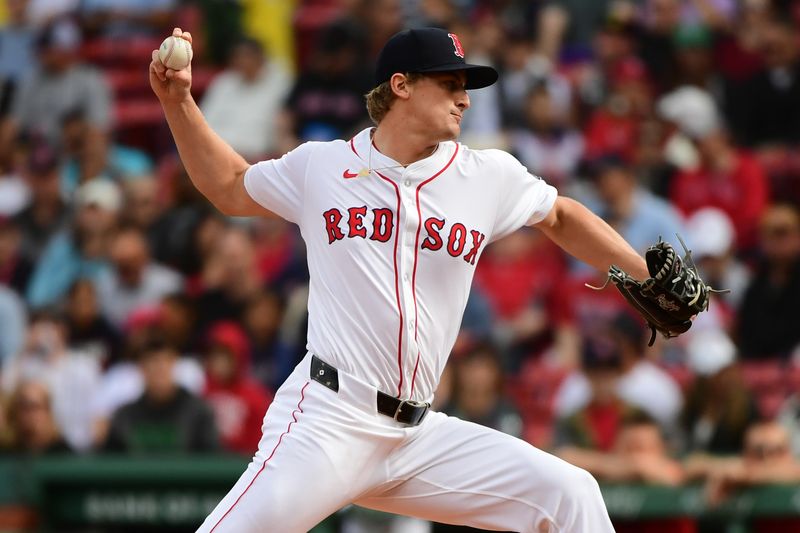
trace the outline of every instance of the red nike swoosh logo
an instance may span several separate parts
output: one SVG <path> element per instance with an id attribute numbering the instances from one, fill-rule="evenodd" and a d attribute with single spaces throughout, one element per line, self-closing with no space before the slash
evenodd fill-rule
<path id="1" fill-rule="evenodd" d="M 349 169 L 348 169 L 343 172 L 343 178 L 348 179 L 354 178 L 358 177 L 359 174 L 357 173 L 353 173 L 349 172 Z"/>

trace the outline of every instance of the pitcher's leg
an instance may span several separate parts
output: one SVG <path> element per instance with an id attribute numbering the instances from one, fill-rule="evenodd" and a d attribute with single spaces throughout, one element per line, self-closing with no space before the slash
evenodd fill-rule
<path id="1" fill-rule="evenodd" d="M 304 381 L 293 375 L 279 391 L 265 418 L 264 433 L 255 457 L 238 481 L 197 530 L 203 533 L 243 533 L 271 531 L 286 533 L 305 532 L 334 512 L 348 503 L 350 484 L 345 470 L 335 468 L 338 450 L 330 444 L 338 439 L 327 426 L 327 416 L 330 411 L 330 399 L 326 395 L 328 391 L 314 382 Z"/>
<path id="2" fill-rule="evenodd" d="M 613 531 L 598 485 L 590 474 L 520 440 L 487 428 L 433 412 L 420 428 L 418 436 L 397 451 L 391 459 L 396 480 L 354 503 L 366 507 L 443 522 L 501 531 L 579 533 L 605 533 Z"/>

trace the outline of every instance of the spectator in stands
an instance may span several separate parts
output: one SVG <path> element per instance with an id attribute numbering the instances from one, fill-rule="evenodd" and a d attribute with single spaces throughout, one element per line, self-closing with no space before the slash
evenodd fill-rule
<path id="1" fill-rule="evenodd" d="M 233 322 L 219 322 L 212 326 L 208 334 L 208 345 L 204 354 L 204 363 L 207 379 L 204 397 L 214 412 L 216 424 L 219 430 L 222 447 L 226 450 L 251 457 L 257 449 L 261 434 L 262 421 L 272 398 L 263 386 L 250 377 L 250 346 L 245 333 L 240 326 Z"/>
<path id="2" fill-rule="evenodd" d="M 290 374 L 296 363 L 294 359 L 295 351 L 282 337 L 281 330 L 285 307 L 285 301 L 277 293 L 264 290 L 257 293 L 248 301 L 242 320 L 252 351 L 252 365 L 251 375 L 263 385 L 271 390 L 276 390 Z"/>
<path id="3" fill-rule="evenodd" d="M 745 84 L 729 108 L 732 113 L 730 118 L 738 139 L 749 147 L 773 152 L 769 158 L 783 157 L 800 142 L 800 46 L 796 19 L 784 8 L 776 8 L 773 1 L 773 9 L 762 25 L 759 42 L 759 51 L 764 63 L 764 68 Z"/>
<path id="4" fill-rule="evenodd" d="M 301 141 L 314 140 L 324 141 L 350 137 L 368 122 L 368 118 L 362 97 L 373 86 L 372 73 L 363 60 L 365 43 L 361 29 L 346 22 L 338 22 L 324 29 L 316 47 L 315 56 L 309 69 L 301 73 L 291 91 L 284 111 L 278 136 L 286 144 L 277 150 L 282 153 L 292 148 Z"/>
<path id="5" fill-rule="evenodd" d="M 92 34 L 114 39 L 128 39 L 136 37 L 158 35 L 168 31 L 170 22 L 173 17 L 173 12 L 177 5 L 176 0 L 81 0 L 80 10 L 84 27 Z"/>
<path id="6" fill-rule="evenodd" d="M 194 301 L 184 293 L 177 292 L 167 295 L 162 299 L 159 309 L 158 329 L 168 343 L 176 348 L 179 353 L 185 356 L 195 356 L 197 352 L 196 347 L 199 341 L 200 332 L 196 329 L 196 320 L 197 312 Z"/>
<path id="7" fill-rule="evenodd" d="M 512 33 L 507 35 L 502 55 L 502 67 L 498 83 L 502 112 L 503 126 L 507 128 L 519 128 L 524 127 L 526 115 L 525 109 L 526 97 L 534 87 L 542 85 L 547 88 L 553 107 L 559 110 L 569 110 L 572 95 L 572 91 L 568 80 L 556 70 L 542 51 L 537 48 L 527 35 Z"/>
<path id="8" fill-rule="evenodd" d="M 73 15 L 77 10 L 79 6 L 80 0 L 30 0 L 27 11 L 30 19 L 36 28 L 42 28 L 62 18 Z"/>
<path id="9" fill-rule="evenodd" d="M 112 238 L 109 249 L 110 268 L 105 270 L 98 275 L 96 282 L 101 309 L 104 317 L 116 327 L 121 328 L 133 310 L 144 307 L 155 307 L 165 295 L 181 291 L 183 287 L 183 281 L 180 275 L 172 270 L 151 260 L 149 247 L 145 235 L 137 228 L 128 227 L 119 230 Z"/>
<path id="10" fill-rule="evenodd" d="M 638 41 L 638 50 L 639 56 L 647 67 L 647 71 L 652 73 L 654 82 L 659 90 L 669 89 L 675 81 L 675 33 L 680 30 L 681 16 L 681 2 L 677 0 L 647 0 L 644 5 Z"/>
<path id="11" fill-rule="evenodd" d="M 32 273 L 33 265 L 23 253 L 21 235 L 18 225 L 15 221 L 0 214 L 0 284 L 5 285 L 15 291 L 20 295 L 24 295 L 27 285 Z"/>
<path id="12" fill-rule="evenodd" d="M 31 203 L 14 218 L 21 229 L 24 254 L 33 261 L 37 261 L 51 237 L 59 231 L 65 229 L 68 222 L 68 209 L 61 195 L 59 179 L 59 156 L 56 151 L 44 142 L 31 139 L 21 148 L 24 154 L 20 172 L 31 192 Z"/>
<path id="13" fill-rule="evenodd" d="M 219 215 L 192 184 L 183 166 L 178 162 L 172 171 L 166 174 L 166 182 L 169 188 L 167 195 L 171 200 L 169 206 L 158 219 L 149 231 L 150 239 L 153 244 L 153 255 L 157 261 L 178 271 L 187 276 L 193 276 L 199 274 L 203 267 L 203 252 L 198 245 L 198 234 L 206 221 L 218 221 Z"/>
<path id="14" fill-rule="evenodd" d="M 761 219 L 760 234 L 761 261 L 744 296 L 738 319 L 738 337 L 743 357 L 763 359 L 786 358 L 800 343 L 800 315 L 792 307 L 800 296 L 800 213 L 795 205 L 777 204 L 769 208 Z"/>
<path id="15" fill-rule="evenodd" d="M 622 427 L 622 420 L 632 410 L 619 396 L 617 389 L 619 380 L 622 375 L 622 359 L 618 348 L 607 334 L 604 338 L 596 338 L 584 343 L 581 363 L 590 386 L 591 394 L 589 402 L 581 409 L 567 416 L 559 418 L 555 426 L 554 446 L 558 448 L 564 446 L 592 449 L 604 452 L 610 451 Z"/>
<path id="16" fill-rule="evenodd" d="M 61 170 L 61 183 L 63 194 L 69 198 L 80 184 L 98 177 L 113 179 L 119 182 L 150 174 L 153 170 L 153 164 L 150 158 L 140 150 L 121 145 L 108 139 L 98 137 L 94 131 L 84 108 L 75 108 L 67 112 L 61 120 L 62 143 L 65 160 Z"/>
<path id="17" fill-rule="evenodd" d="M 166 209 L 163 201 L 159 196 L 159 184 L 154 176 L 148 174 L 132 179 L 122 182 L 123 196 L 123 210 L 121 216 L 123 224 L 136 228 L 145 234 L 152 250 L 158 243 L 157 222 L 163 215 Z"/>
<path id="18" fill-rule="evenodd" d="M 685 452 L 716 455 L 737 453 L 742 449 L 746 429 L 757 417 L 757 410 L 754 402 L 742 379 L 736 360 L 736 348 L 726 334 L 719 330 L 708 329 L 692 333 L 687 347 L 689 368 L 697 376 L 686 396 L 686 402 L 681 419 L 685 441 Z"/>
<path id="19" fill-rule="evenodd" d="M 11 100 L 19 83 L 35 64 L 35 51 L 34 46 L 36 34 L 27 14 L 29 0 L 6 0 L 7 19 L 4 27 L 0 28 L 0 118 L 5 117 L 8 113 Z"/>
<path id="20" fill-rule="evenodd" d="M 686 477 L 683 466 L 670 455 L 664 436 L 658 423 L 643 413 L 634 411 L 625 416 L 621 429 L 612 449 L 606 452 L 570 447 L 556 450 L 557 455 L 571 463 L 587 470 L 595 476 L 599 482 L 614 483 L 629 483 L 678 487 L 683 483 Z M 697 529 L 692 518 L 675 517 L 651 519 L 624 519 L 615 517 L 614 524 L 617 533 L 695 533 Z"/>
<path id="21" fill-rule="evenodd" d="M 114 413 L 126 404 L 133 403 L 143 395 L 145 390 L 145 378 L 138 360 L 139 355 L 149 344 L 162 344 L 173 346 L 169 341 L 173 336 L 174 317 L 162 311 L 165 307 L 159 309 L 147 308 L 134 311 L 125 325 L 121 358 L 111 364 L 104 374 L 99 390 L 92 403 L 95 429 L 94 435 L 96 445 L 102 447 L 107 440 L 111 419 Z M 180 356 L 172 367 L 172 379 L 176 385 L 195 396 L 200 396 L 205 388 L 205 374 L 201 364 L 197 360 L 197 353 L 191 352 L 178 352 Z"/>
<path id="22" fill-rule="evenodd" d="M 730 292 L 715 295 L 715 305 L 709 308 L 710 313 L 723 315 L 717 321 L 727 329 L 731 326 L 735 314 L 738 310 L 750 279 L 750 273 L 746 266 L 736 259 L 734 246 L 735 230 L 728 216 L 722 211 L 716 208 L 703 208 L 693 214 L 686 222 L 687 231 L 686 236 L 687 244 L 692 251 L 692 256 L 704 281 L 714 288 L 729 289 Z"/>
<path id="23" fill-rule="evenodd" d="M 624 156 L 609 154 L 593 162 L 593 183 L 596 194 L 585 198 L 585 203 L 588 207 L 612 226 L 631 244 L 634 249 L 642 253 L 662 236 L 671 241 L 675 234 L 684 234 L 681 217 L 669 203 L 653 194 L 639 184 L 633 168 L 625 161 Z"/>
<path id="24" fill-rule="evenodd" d="M 681 390 L 672 377 L 647 357 L 644 344 L 645 327 L 640 321 L 632 317 L 629 312 L 622 312 L 614 319 L 610 327 L 611 339 L 619 350 L 622 373 L 617 382 L 616 391 L 623 402 L 645 413 L 659 425 L 662 431 L 670 437 L 674 436 L 683 401 Z M 576 372 L 572 374 L 561 384 L 555 400 L 555 408 L 558 415 L 562 417 L 570 415 L 583 408 L 591 399 L 591 386 L 585 374 Z"/>
<path id="25" fill-rule="evenodd" d="M 677 28 L 673 36 L 673 44 L 675 52 L 676 74 L 668 88 L 684 85 L 691 85 L 707 91 L 713 96 L 716 102 L 724 102 L 726 95 L 726 84 L 714 67 L 714 36 L 709 28 L 703 25 L 691 24 L 683 24 Z"/>
<path id="26" fill-rule="evenodd" d="M 590 61 L 584 61 L 582 69 L 575 72 L 582 113 L 589 110 L 585 107 L 597 108 L 608 102 L 620 80 L 618 75 L 634 64 L 630 61 L 636 59 L 637 39 L 638 35 L 634 11 L 630 2 L 612 2 L 598 23 L 592 43 Z"/>
<path id="27" fill-rule="evenodd" d="M 635 159 L 642 119 L 648 116 L 651 111 L 652 101 L 650 83 L 644 65 L 636 57 L 627 57 L 617 62 L 609 72 L 610 91 L 602 107 L 598 107 L 591 115 L 585 128 L 586 150 L 586 158 L 591 161 L 610 154 L 619 154 L 627 163 L 632 163 Z"/>
<path id="28" fill-rule="evenodd" d="M 800 482 L 800 463 L 792 454 L 788 433 L 781 425 L 774 421 L 760 421 L 748 427 L 742 452 L 740 457 L 709 463 L 704 472 L 708 480 L 706 494 L 712 504 L 720 503 L 739 489 L 749 486 L 764 484 L 795 484 Z M 772 520 L 764 520 L 765 524 L 756 524 L 754 531 L 792 531 L 797 528 L 798 520 L 793 518 L 790 526 L 786 518 L 781 521 L 783 528 L 778 528 L 776 523 L 765 525 Z"/>
<path id="29" fill-rule="evenodd" d="M 526 358 L 540 354 L 553 342 L 552 319 L 557 298 L 556 288 L 559 280 L 563 277 L 565 268 L 563 257 L 556 247 L 538 232 L 529 230 L 522 230 L 506 237 L 487 250 L 476 270 L 475 284 L 487 301 L 495 318 L 492 329 L 496 341 L 504 356 L 504 367 L 514 373 Z"/>
<path id="30" fill-rule="evenodd" d="M 106 263 L 110 239 L 117 225 L 121 206 L 121 194 L 115 183 L 105 180 L 93 180 L 81 186 L 75 194 L 76 210 L 73 226 L 53 236 L 42 253 L 27 290 L 27 300 L 32 307 L 37 308 L 54 304 L 64 295 L 75 280 L 82 277 L 96 279 L 100 272 L 107 267 Z"/>
<path id="31" fill-rule="evenodd" d="M 174 382 L 173 371 L 179 355 L 174 349 L 157 338 L 152 338 L 139 350 L 138 359 L 144 382 L 144 391 L 138 399 L 117 409 L 111 421 L 106 446 L 107 451 L 122 451 L 134 454 L 163 453 L 212 452 L 218 449 L 218 438 L 213 413 L 205 402 Z"/>
<path id="32" fill-rule="evenodd" d="M 385 42 L 393 35 L 403 29 L 404 15 L 410 6 L 406 5 L 400 0 L 355 0 L 354 21 L 359 27 L 366 29 L 366 40 L 365 45 L 366 61 L 371 64 L 375 61 L 380 50 Z M 445 23 L 445 19 L 452 23 L 452 10 L 444 6 L 439 9 L 433 8 L 440 13 L 435 14 L 433 18 L 439 18 L 441 23 Z M 419 6 L 424 10 L 424 6 Z"/>
<path id="33" fill-rule="evenodd" d="M 253 162 L 278 154 L 278 146 L 276 118 L 291 88 L 291 77 L 281 63 L 267 59 L 259 41 L 244 37 L 232 49 L 227 69 L 218 75 L 210 84 L 201 102 L 201 109 L 210 126 L 244 158 Z"/>
<path id="34" fill-rule="evenodd" d="M 92 353 L 69 350 L 67 343 L 67 327 L 63 317 L 48 311 L 41 311 L 31 316 L 27 338 L 23 349 L 4 367 L 2 377 L 3 390 L 12 391 L 23 382 L 32 379 L 39 380 L 46 384 L 52 396 L 52 411 L 62 434 L 72 448 L 83 452 L 91 446 L 92 420 L 90 400 L 100 384 L 101 369 L 99 360 Z"/>
<path id="35" fill-rule="evenodd" d="M 525 126 L 511 132 L 511 149 L 523 164 L 533 173 L 546 177 L 548 183 L 563 187 L 569 184 L 582 157 L 584 145 L 582 135 L 568 126 L 569 109 L 554 102 L 545 84 L 542 83 L 533 87 L 527 96 L 525 108 Z"/>
<path id="36" fill-rule="evenodd" d="M 249 299 L 261 289 L 261 285 L 256 264 L 253 238 L 249 232 L 240 228 L 228 228 L 221 236 L 210 251 L 204 266 L 203 279 L 203 291 L 199 297 L 197 304 L 199 328 L 204 329 L 211 323 L 222 320 L 239 320 Z"/>
<path id="37" fill-rule="evenodd" d="M 447 414 L 492 428 L 514 436 L 520 437 L 522 433 L 522 422 L 520 414 L 517 410 L 503 394 L 503 372 L 496 349 L 488 344 L 480 344 L 457 360 L 454 369 L 451 403 L 443 409 Z"/>
<path id="38" fill-rule="evenodd" d="M 593 40 L 598 29 L 607 18 L 612 0 L 600 0 L 589 3 L 578 0 L 558 0 L 552 3 L 563 9 L 568 18 L 569 24 L 565 37 L 565 48 L 574 54 L 581 53 L 585 54 L 589 52 Z"/>
<path id="39" fill-rule="evenodd" d="M 632 412 L 623 419 L 621 429 L 612 449 L 606 452 L 570 447 L 557 449 L 557 454 L 569 462 L 587 470 L 597 477 L 599 481 L 614 482 L 641 482 L 651 484 L 675 486 L 679 485 L 686 479 L 681 464 L 669 456 L 666 443 L 658 423 L 640 412 Z"/>
<path id="40" fill-rule="evenodd" d="M 680 169 L 673 178 L 670 188 L 670 200 L 686 217 L 704 207 L 716 207 L 724 211 L 731 219 L 735 227 L 739 249 L 746 250 L 754 245 L 758 220 L 767 204 L 769 193 L 769 185 L 763 168 L 755 158 L 733 145 L 723 127 L 716 106 L 708 93 L 692 87 L 682 87 L 662 98 L 658 105 L 660 114 L 667 120 L 676 124 L 683 133 L 691 139 L 699 159 L 697 167 Z"/>
<path id="41" fill-rule="evenodd" d="M 256 258 L 259 276 L 263 284 L 271 288 L 279 288 L 284 295 L 299 285 L 308 283 L 309 278 L 307 266 L 305 262 L 305 253 L 304 244 L 296 227 L 282 219 L 253 218 L 249 227 L 252 232 L 256 250 Z"/>
<path id="42" fill-rule="evenodd" d="M 24 303 L 18 294 L 0 283 L 0 374 L 8 360 L 9 360 L 22 349 L 25 337 L 27 324 L 27 315 Z"/>
<path id="43" fill-rule="evenodd" d="M 4 448 L 5 452 L 35 455 L 66 454 L 72 451 L 69 446 L 62 438 L 54 417 L 52 402 L 46 385 L 40 381 L 30 380 L 20 383 L 13 392 L 8 403 L 6 416 L 11 434 L 10 440 Z"/>
<path id="44" fill-rule="evenodd" d="M 78 53 L 81 42 L 80 29 L 66 18 L 46 26 L 37 42 L 37 49 L 40 66 L 24 79 L 14 97 L 11 115 L 0 124 L 0 155 L 6 157 L 18 132 L 34 132 L 43 135 L 46 140 L 60 147 L 62 140 L 62 119 L 75 109 L 83 109 L 90 125 L 89 144 L 105 146 L 109 132 L 111 117 L 111 95 L 107 83 L 97 70 L 80 62 Z M 93 149 L 94 159 L 87 162 L 84 175 L 95 178 L 103 167 L 102 151 Z"/>
<path id="45" fill-rule="evenodd" d="M 119 333 L 105 317 L 101 314 L 96 287 L 93 282 L 87 279 L 78 279 L 71 287 L 68 293 L 65 310 L 68 333 L 68 345 L 69 349 L 92 353 L 106 366 L 119 360 L 122 340 Z"/>

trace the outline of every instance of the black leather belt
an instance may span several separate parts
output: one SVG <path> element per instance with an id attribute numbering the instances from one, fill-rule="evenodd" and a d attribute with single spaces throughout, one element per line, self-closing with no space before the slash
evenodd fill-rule
<path id="1" fill-rule="evenodd" d="M 376 404 L 378 412 L 407 425 L 415 426 L 421 423 L 430 408 L 430 404 L 409 399 L 402 400 L 377 390 Z M 311 379 L 318 382 L 333 391 L 338 393 L 339 388 L 338 375 L 338 370 L 320 359 L 317 355 L 312 355 L 310 374 Z"/>

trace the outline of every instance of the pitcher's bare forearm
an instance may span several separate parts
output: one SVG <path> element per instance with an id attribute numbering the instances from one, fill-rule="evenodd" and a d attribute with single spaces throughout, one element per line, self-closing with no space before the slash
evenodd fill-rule
<path id="1" fill-rule="evenodd" d="M 644 259 L 609 225 L 577 201 L 559 196 L 554 207 L 545 219 L 536 225 L 554 242 L 571 255 L 593 266 L 604 274 L 613 263 L 639 279 L 645 279 L 649 276 Z"/>
<path id="2" fill-rule="evenodd" d="M 262 215 L 269 213 L 251 199 L 244 189 L 244 174 L 250 165 L 212 130 L 204 118 L 198 106 L 191 97 L 179 103 L 164 103 L 163 109 L 182 161 L 193 184 L 205 196 L 223 213 L 237 216 Z"/>
<path id="3" fill-rule="evenodd" d="M 161 104 L 181 158 L 191 180 L 197 189 L 223 213 L 238 216 L 265 215 L 269 213 L 251 198 L 244 187 L 244 175 L 250 165 L 211 129 L 193 99 L 190 92 L 192 79 L 191 64 L 179 70 L 168 68 L 161 62 L 159 50 L 152 50 L 149 71 L 150 85 Z M 175 27 L 171 37 L 185 40 L 191 45 L 192 39 L 191 34 Z"/>

